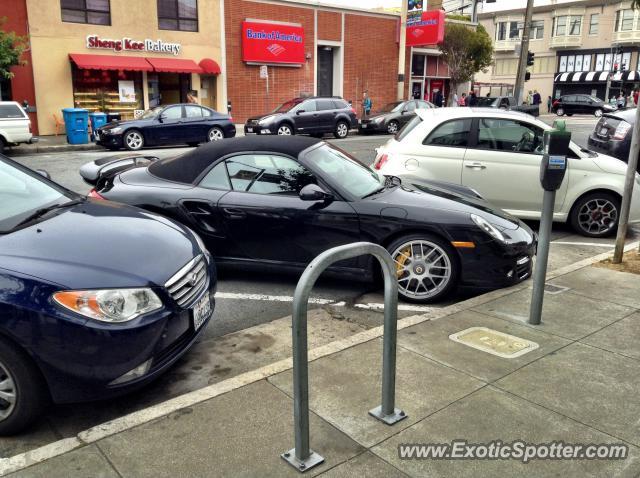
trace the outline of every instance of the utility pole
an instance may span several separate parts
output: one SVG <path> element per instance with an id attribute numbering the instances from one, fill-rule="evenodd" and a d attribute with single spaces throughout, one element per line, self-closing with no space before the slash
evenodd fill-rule
<path id="1" fill-rule="evenodd" d="M 640 107 L 636 106 L 635 123 L 633 127 L 632 141 L 628 159 L 628 163 L 626 175 L 620 215 L 613 260 L 613 263 L 621 263 L 623 255 L 628 226 L 628 221 L 633 190 L 634 188 L 635 177 L 638 161 L 638 156 L 640 153 Z"/>
<path id="2" fill-rule="evenodd" d="M 522 40 L 515 87 L 514 95 L 517 105 L 521 105 L 523 99 L 524 81 L 526 72 L 529 42 L 530 27 L 532 20 L 533 8 L 534 0 L 528 0 L 526 9 L 525 16 Z"/>
<path id="3" fill-rule="evenodd" d="M 408 0 L 402 0 L 400 33 L 399 50 L 397 98 L 398 101 L 403 101 L 404 99 L 405 71 L 406 43 L 407 12 L 408 10 Z"/>

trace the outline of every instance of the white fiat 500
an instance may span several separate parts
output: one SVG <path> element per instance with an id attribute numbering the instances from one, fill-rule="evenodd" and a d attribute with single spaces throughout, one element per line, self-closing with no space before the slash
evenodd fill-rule
<path id="1" fill-rule="evenodd" d="M 431 179 L 460 184 L 473 189 L 493 204 L 522 219 L 540 219 L 543 191 L 539 179 L 539 171 L 542 155 L 543 131 L 552 127 L 524 113 L 478 108 L 441 108 L 417 111 L 417 116 L 392 139 L 379 149 L 373 168 L 385 175 Z M 571 142 L 566 176 L 556 196 L 554 221 L 569 222 L 578 233 L 591 237 L 601 237 L 613 234 L 617 227 L 627 165 L 618 159 L 589 151 Z M 640 176 L 636 175 L 629 222 L 640 222 Z"/>

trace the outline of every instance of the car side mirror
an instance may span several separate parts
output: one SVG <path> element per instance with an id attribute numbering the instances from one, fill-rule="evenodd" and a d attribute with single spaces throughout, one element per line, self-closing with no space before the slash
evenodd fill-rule
<path id="1" fill-rule="evenodd" d="M 36 172 L 47 179 L 51 179 L 51 177 L 49 173 L 45 170 L 41 169 L 37 169 Z"/>
<path id="2" fill-rule="evenodd" d="M 297 110 L 296 113 L 296 115 L 301 115 L 299 114 L 304 113 L 307 111 L 302 109 L 301 110 Z"/>
<path id="3" fill-rule="evenodd" d="M 326 191 L 316 184 L 308 184 L 301 189 L 299 195 L 300 199 L 304 201 L 328 201 L 333 199 L 335 197 L 330 193 L 326 192 Z"/>
<path id="4" fill-rule="evenodd" d="M 166 116 L 162 114 L 158 116 L 158 121 L 161 123 L 163 123 L 166 118 Z"/>

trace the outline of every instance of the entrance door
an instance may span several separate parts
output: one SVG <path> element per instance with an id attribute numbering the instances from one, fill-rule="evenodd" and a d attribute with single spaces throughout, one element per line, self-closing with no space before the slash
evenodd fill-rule
<path id="1" fill-rule="evenodd" d="M 208 107 L 215 110 L 217 106 L 216 89 L 216 76 L 202 76 L 201 79 L 200 104 Z"/>
<path id="2" fill-rule="evenodd" d="M 318 63 L 317 80 L 318 96 L 333 96 L 333 49 L 330 47 L 322 46 L 318 48 L 317 57 Z"/>
<path id="3" fill-rule="evenodd" d="M 424 81 L 422 80 L 413 80 L 412 83 L 411 94 L 413 99 L 423 99 L 424 91 Z"/>

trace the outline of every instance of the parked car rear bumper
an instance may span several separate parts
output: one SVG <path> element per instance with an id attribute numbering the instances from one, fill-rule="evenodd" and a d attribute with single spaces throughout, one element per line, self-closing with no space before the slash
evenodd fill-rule
<path id="1" fill-rule="evenodd" d="M 597 152 L 618 158 L 626 162 L 627 163 L 630 146 L 630 142 L 628 139 L 620 140 L 605 140 L 598 138 L 593 132 L 588 139 L 588 144 L 589 148 Z"/>

